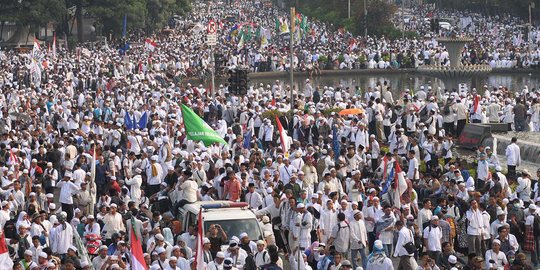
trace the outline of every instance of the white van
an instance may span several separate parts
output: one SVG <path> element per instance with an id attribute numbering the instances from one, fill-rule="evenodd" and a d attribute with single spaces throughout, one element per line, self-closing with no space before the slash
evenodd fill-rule
<path id="1" fill-rule="evenodd" d="M 209 231 L 210 225 L 219 224 L 228 236 L 227 242 L 234 236 L 238 236 L 243 232 L 247 233 L 251 241 L 263 240 L 263 234 L 259 223 L 253 211 L 248 208 L 248 204 L 244 202 L 237 203 L 228 201 L 199 201 L 194 203 L 185 205 L 179 209 L 178 219 L 182 222 L 182 230 L 187 232 L 189 228 L 195 228 L 198 218 L 199 211 L 202 209 L 203 230 L 205 234 Z"/>

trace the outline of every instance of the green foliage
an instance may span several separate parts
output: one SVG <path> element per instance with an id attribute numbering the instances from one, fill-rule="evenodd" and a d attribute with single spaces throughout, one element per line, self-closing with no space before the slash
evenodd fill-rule
<path id="1" fill-rule="evenodd" d="M 396 9 L 394 5 L 382 0 L 372 0 L 366 1 L 367 17 L 364 16 L 364 1 L 351 1 L 351 18 L 348 20 L 348 1 L 340 0 L 300 0 L 298 11 L 318 20 L 332 23 L 335 28 L 344 27 L 349 31 L 356 35 L 363 35 L 366 27 L 369 35 L 383 35 L 388 29 L 393 28 L 392 24 L 390 20 Z"/>
<path id="2" fill-rule="evenodd" d="M 169 18 L 173 15 L 184 15 L 191 10 L 191 4 L 190 0 L 81 0 L 0 0 L 0 21 L 10 21 L 25 26 L 29 26 L 34 31 L 50 23 L 57 25 L 62 31 L 66 31 L 70 30 L 72 17 L 73 13 L 69 12 L 73 8 L 76 10 L 75 15 L 84 13 L 97 18 L 97 23 L 103 26 L 103 34 L 107 34 L 112 33 L 119 36 L 123 30 L 123 25 L 124 15 L 127 15 L 127 26 L 128 30 L 139 29 L 144 29 L 150 33 L 165 26 Z M 82 30 L 82 16 L 75 16 L 79 25 Z"/>
<path id="3" fill-rule="evenodd" d="M 147 12 L 148 19 L 145 26 L 148 31 L 152 31 L 158 28 L 163 28 L 166 24 L 168 19 L 173 15 L 183 15 L 192 8 L 188 0 L 146 0 L 147 4 L 146 8 L 148 13 Z"/>
<path id="4" fill-rule="evenodd" d="M 331 116 L 331 113 L 334 112 L 337 114 L 338 113 L 342 110 L 344 109 L 337 107 L 333 107 L 335 108 L 329 108 L 322 111 L 322 114 L 327 117 Z"/>
<path id="5" fill-rule="evenodd" d="M 41 26 L 45 26 L 47 23 L 51 22 L 55 23 L 61 21 L 67 10 L 64 1 L 60 0 L 25 0 L 21 1 L 15 0 L 0 0 L 0 21 L 12 21 L 24 26 L 30 26 L 31 29 L 36 30 Z"/>
<path id="6" fill-rule="evenodd" d="M 117 0 L 95 0 L 89 8 L 90 13 L 97 17 L 99 21 L 104 27 L 104 34 L 107 33 L 121 34 L 123 30 L 124 15 L 127 15 L 127 25 L 128 29 L 135 29 L 143 27 L 147 18 L 146 13 L 146 1 L 142 0 L 121 1 Z"/>
<path id="7" fill-rule="evenodd" d="M 343 55 L 339 55 L 337 60 L 341 63 L 345 61 L 343 60 L 345 59 Z"/>
<path id="8" fill-rule="evenodd" d="M 264 112 L 261 115 L 261 119 L 269 119 L 271 120 L 273 125 L 277 125 L 276 119 L 276 115 L 278 118 L 286 114 L 288 113 L 281 112 L 278 110 L 269 110 Z"/>

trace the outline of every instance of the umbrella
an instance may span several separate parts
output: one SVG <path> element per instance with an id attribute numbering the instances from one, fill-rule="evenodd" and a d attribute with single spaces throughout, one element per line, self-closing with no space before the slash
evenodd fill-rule
<path id="1" fill-rule="evenodd" d="M 348 109 L 345 109 L 339 112 L 339 115 L 354 115 L 364 113 L 364 110 L 360 108 L 352 108 Z"/>

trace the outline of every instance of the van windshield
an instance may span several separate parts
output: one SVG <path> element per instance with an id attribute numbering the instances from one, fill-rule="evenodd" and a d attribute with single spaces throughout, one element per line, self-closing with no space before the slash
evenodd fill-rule
<path id="1" fill-rule="evenodd" d="M 260 231 L 258 222 L 254 219 L 249 219 L 245 220 L 224 220 L 208 221 L 204 221 L 205 232 L 208 232 L 210 225 L 215 224 L 219 224 L 223 229 L 227 235 L 228 239 L 226 240 L 228 241 L 234 236 L 238 236 L 244 232 L 248 234 L 250 240 L 255 241 L 263 239 Z"/>

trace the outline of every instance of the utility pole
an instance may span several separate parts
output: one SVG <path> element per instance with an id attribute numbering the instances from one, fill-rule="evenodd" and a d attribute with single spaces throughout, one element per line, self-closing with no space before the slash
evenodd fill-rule
<path id="1" fill-rule="evenodd" d="M 291 97 L 290 104 L 292 110 L 294 106 L 293 92 L 294 94 L 294 42 L 295 22 L 295 7 L 291 7 L 291 14 L 290 35 L 290 88 L 291 86 L 290 93 Z"/>
<path id="2" fill-rule="evenodd" d="M 351 0 L 348 0 L 348 19 L 352 18 L 351 17 Z"/>
<path id="3" fill-rule="evenodd" d="M 215 87 L 215 67 L 216 69 L 215 62 L 214 50 L 213 46 L 210 46 L 210 52 L 211 60 L 210 58 L 211 66 L 211 83 L 212 93 L 211 91 L 212 100 L 215 100 L 216 93 L 217 91 Z"/>
<path id="4" fill-rule="evenodd" d="M 528 37 L 527 37 L 529 42 L 528 51 L 530 56 L 532 45 L 533 45 L 531 36 L 532 26 L 532 9 L 535 8 L 535 3 L 531 1 L 529 4 L 529 20 L 528 33 Z"/>
<path id="5" fill-rule="evenodd" d="M 404 1 L 406 0 L 401 0 L 401 27 L 402 35 L 402 39 L 404 39 L 405 31 L 404 14 Z"/>
<path id="6" fill-rule="evenodd" d="M 367 22 L 368 24 L 367 16 L 367 9 L 366 0 L 364 0 L 364 29 L 365 27 L 364 32 L 364 36 L 367 40 Z"/>

